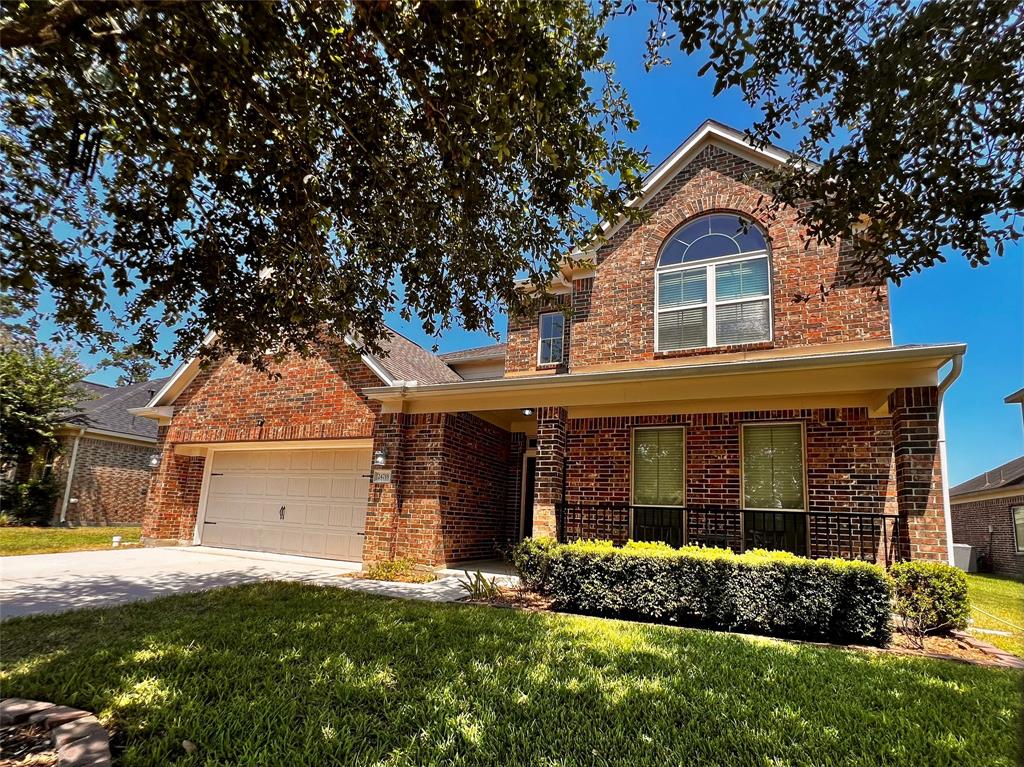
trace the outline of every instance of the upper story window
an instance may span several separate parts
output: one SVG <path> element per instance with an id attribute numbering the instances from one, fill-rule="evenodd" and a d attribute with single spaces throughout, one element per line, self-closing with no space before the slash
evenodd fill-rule
<path id="1" fill-rule="evenodd" d="M 539 338 L 538 361 L 540 365 L 561 363 L 563 358 L 564 324 L 564 314 L 560 312 L 552 312 L 539 315 Z"/>
<path id="2" fill-rule="evenodd" d="M 768 249 L 763 234 L 757 226 L 731 214 L 712 214 L 696 219 L 673 234 L 661 249 L 656 270 L 655 303 L 655 350 L 662 352 L 693 348 L 761 342 L 771 340 L 771 306 Z"/>

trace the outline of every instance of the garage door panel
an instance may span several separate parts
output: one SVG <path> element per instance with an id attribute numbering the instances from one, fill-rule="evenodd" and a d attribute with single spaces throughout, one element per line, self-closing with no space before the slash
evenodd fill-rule
<path id="1" fill-rule="evenodd" d="M 206 521 L 212 523 L 203 526 L 202 542 L 207 545 L 245 548 L 304 555 L 355 560 L 361 559 L 369 483 L 371 451 L 367 449 L 306 450 L 271 449 L 258 451 L 220 451 L 213 454 L 207 496 Z M 280 510 L 283 505 L 286 511 L 282 521 Z"/>

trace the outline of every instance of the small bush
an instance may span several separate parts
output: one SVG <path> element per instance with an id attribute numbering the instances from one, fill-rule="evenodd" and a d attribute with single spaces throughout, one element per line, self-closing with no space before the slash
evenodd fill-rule
<path id="1" fill-rule="evenodd" d="M 796 638 L 884 644 L 890 639 L 892 611 L 891 582 L 882 567 L 862 562 L 805 559 L 786 552 L 753 551 L 740 555 L 726 549 L 691 547 L 676 549 L 664 544 L 630 543 L 620 549 L 604 541 L 585 541 L 563 545 L 546 542 L 524 542 L 513 559 L 524 581 L 553 598 L 555 608 L 576 612 L 635 619 L 665 621 Z"/>
<path id="2" fill-rule="evenodd" d="M 549 554 L 558 544 L 553 538 L 526 538 L 514 547 L 511 552 L 511 560 L 518 573 L 522 585 L 529 589 L 543 593 L 545 592 L 550 560 Z"/>
<path id="3" fill-rule="evenodd" d="M 921 639 L 924 635 L 966 628 L 970 612 L 966 575 L 962 571 L 945 563 L 914 561 L 894 564 L 890 570 L 894 583 L 895 611 L 903 617 L 905 627 L 910 634 Z"/>
<path id="4" fill-rule="evenodd" d="M 18 524 L 34 526 L 45 526 L 50 524 L 54 517 L 59 491 L 51 477 L 32 479 L 23 483 L 7 485 L 3 487 L 4 505 L 9 515 L 17 520 Z"/>

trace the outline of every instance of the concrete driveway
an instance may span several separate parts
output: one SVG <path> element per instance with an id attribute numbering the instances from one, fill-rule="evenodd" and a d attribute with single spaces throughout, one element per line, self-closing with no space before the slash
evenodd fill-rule
<path id="1" fill-rule="evenodd" d="M 166 547 L 31 555 L 0 558 L 0 618 L 111 605 L 192 591 L 265 580 L 285 580 L 323 583 L 340 580 L 339 575 L 361 568 L 357 563 L 198 547 Z"/>

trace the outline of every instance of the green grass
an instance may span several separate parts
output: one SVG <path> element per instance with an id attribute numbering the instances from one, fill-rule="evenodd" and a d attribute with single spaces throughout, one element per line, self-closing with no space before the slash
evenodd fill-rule
<path id="1" fill-rule="evenodd" d="M 266 583 L 177 596 L 116 608 L 16 619 L 4 624 L 0 679 L 5 695 L 44 699 L 95 711 L 115 731 L 114 750 L 122 765 L 618 765 L 909 765 L 1016 765 L 1022 676 L 1019 672 L 912 657 L 858 652 L 669 627 L 474 606 L 413 603 L 300 584 Z M 187 738 L 199 747 L 188 756 L 181 745 Z"/>
<path id="2" fill-rule="evenodd" d="M 0 556 L 5 556 L 105 549 L 111 548 L 113 535 L 121 535 L 124 543 L 139 543 L 141 527 L 131 526 L 129 527 L 87 527 L 71 529 L 64 528 L 24 527 L 0 527 Z"/>
<path id="3" fill-rule="evenodd" d="M 1024 586 L 1024 582 L 1009 577 L 979 574 L 967 574 L 969 597 L 972 604 L 972 618 L 976 627 L 1012 632 L 1012 636 L 1008 637 L 989 634 L 975 634 L 980 638 L 1024 659 Z M 1003 621 L 1008 622 L 1022 628 L 1014 628 Z M 997 621 L 992 616 L 1003 619 Z"/>

